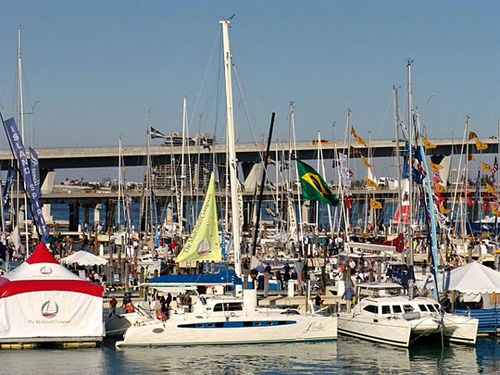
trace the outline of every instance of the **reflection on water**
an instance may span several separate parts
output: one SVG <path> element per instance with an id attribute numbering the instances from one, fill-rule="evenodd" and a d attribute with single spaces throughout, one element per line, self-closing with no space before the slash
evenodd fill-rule
<path id="1" fill-rule="evenodd" d="M 140 374 L 158 373 L 181 374 L 367 374 L 491 374 L 500 372 L 500 342 L 495 339 L 480 339 L 475 347 L 458 345 L 446 346 L 421 344 L 409 350 L 371 343 L 353 338 L 340 337 L 337 342 L 272 345 L 228 346 L 167 347 L 159 348 L 129 348 L 122 350 L 115 350 L 112 342 L 102 348 L 70 350 L 36 350 L 0 351 L 1 372 L 7 374 Z"/>

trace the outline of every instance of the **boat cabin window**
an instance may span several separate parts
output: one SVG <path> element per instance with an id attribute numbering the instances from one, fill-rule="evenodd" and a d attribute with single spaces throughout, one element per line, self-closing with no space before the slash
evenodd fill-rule
<path id="1" fill-rule="evenodd" d="M 412 312 L 414 311 L 414 308 L 410 305 L 403 305 L 403 308 L 405 313 Z"/>
<path id="2" fill-rule="evenodd" d="M 425 304 L 420 304 L 418 305 L 421 312 L 427 312 L 429 311 L 426 306 Z"/>
<path id="3" fill-rule="evenodd" d="M 214 312 L 227 311 L 241 311 L 243 310 L 242 305 L 242 303 L 238 302 L 231 302 L 229 303 L 221 303 L 215 304 L 213 310 Z"/>
<path id="4" fill-rule="evenodd" d="M 390 314 L 391 312 L 390 306 L 388 305 L 383 305 L 382 308 L 382 314 Z"/>
<path id="5" fill-rule="evenodd" d="M 429 311 L 433 312 L 437 312 L 440 310 L 436 309 L 436 306 L 432 304 L 427 304 L 427 307 Z"/>
<path id="6" fill-rule="evenodd" d="M 364 310 L 371 313 L 377 314 L 378 312 L 378 307 L 375 305 L 368 305 L 363 308 L 363 310 Z"/>
<path id="7" fill-rule="evenodd" d="M 402 313 L 402 309 L 400 305 L 394 305 L 392 306 L 393 312 L 394 313 Z"/>
<path id="8" fill-rule="evenodd" d="M 437 312 L 441 311 L 440 310 L 440 305 L 436 304 L 434 304 L 434 306 Z"/>

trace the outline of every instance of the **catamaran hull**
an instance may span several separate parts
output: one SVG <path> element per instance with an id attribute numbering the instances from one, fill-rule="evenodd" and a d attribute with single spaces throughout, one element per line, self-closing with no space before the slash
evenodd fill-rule
<path id="1" fill-rule="evenodd" d="M 337 340 L 337 318 L 314 315 L 307 315 L 259 314 L 259 316 L 234 316 L 211 318 L 204 318 L 198 317 L 185 319 L 174 317 L 164 322 L 156 321 L 130 327 L 126 332 L 123 341 L 115 343 L 118 348 L 129 346 L 159 346 L 182 345 L 209 345 L 274 343 Z"/>
<path id="2" fill-rule="evenodd" d="M 451 342 L 469 344 L 475 344 L 477 339 L 477 335 L 479 320 L 474 318 L 455 315 L 445 315 L 443 318 L 444 334 L 445 338 Z"/>
<path id="3" fill-rule="evenodd" d="M 408 347 L 409 346 L 412 329 L 412 325 L 407 321 L 400 319 L 388 320 L 382 322 L 372 318 L 358 317 L 346 314 L 341 314 L 338 319 L 338 333 L 359 338 L 375 342 L 404 347 Z"/>

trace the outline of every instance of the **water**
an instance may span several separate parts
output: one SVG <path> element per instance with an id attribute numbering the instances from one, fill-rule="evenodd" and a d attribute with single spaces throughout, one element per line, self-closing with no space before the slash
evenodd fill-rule
<path id="1" fill-rule="evenodd" d="M 113 343 L 107 343 L 101 348 L 89 349 L 0 351 L 0 360 L 2 364 L 2 373 L 11 375 L 22 374 L 145 374 L 159 373 L 180 374 L 371 374 L 493 374 L 500 372 L 500 342 L 495 339 L 480 339 L 476 346 L 467 346 L 455 345 L 442 348 L 438 345 L 421 344 L 409 350 L 375 344 L 353 338 L 341 337 L 337 342 L 236 346 L 210 346 L 114 349 Z"/>
<path id="2" fill-rule="evenodd" d="M 57 203 L 51 205 L 51 214 L 55 220 L 69 220 L 69 205 Z M 354 203 L 351 212 L 350 222 L 356 224 L 360 221 L 364 221 L 364 212 L 365 208 L 363 204 Z M 387 202 L 384 207 L 381 213 L 385 225 L 388 225 L 393 218 L 396 207 L 393 202 Z M 329 222 L 327 205 L 320 202 L 319 209 L 319 215 L 318 220 L 321 227 L 329 228 Z M 130 214 L 133 227 L 137 229 L 139 224 L 140 206 L 138 202 L 132 202 L 130 207 L 131 211 Z M 261 210 L 261 220 L 266 221 L 273 221 L 273 217 L 267 212 L 267 209 L 274 210 L 274 202 L 264 201 Z M 190 212 L 186 205 L 185 213 L 188 227 L 192 227 L 197 219 L 190 216 Z M 165 209 L 158 209 L 158 219 L 160 223 L 164 221 L 165 217 Z M 79 223 L 85 223 L 85 213 L 83 209 L 79 209 Z M 105 220 L 106 207 L 104 204 L 100 214 L 101 223 Z M 93 211 L 91 210 L 88 224 L 93 228 L 94 222 Z M 299 210 L 296 206 L 296 216 L 298 221 L 299 215 Z M 311 216 L 307 221 L 315 222 L 316 219 Z M 200 200 L 198 209 L 194 212 L 199 212 L 202 203 Z M 224 217 L 221 212 L 220 217 Z M 333 208 L 331 211 L 333 216 Z"/>

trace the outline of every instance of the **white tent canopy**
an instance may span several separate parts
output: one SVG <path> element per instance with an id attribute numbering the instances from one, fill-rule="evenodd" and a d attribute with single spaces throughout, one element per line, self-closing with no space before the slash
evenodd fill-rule
<path id="1" fill-rule="evenodd" d="M 66 257 L 61 259 L 61 263 L 68 264 L 73 264 L 75 263 L 79 265 L 84 266 L 103 265 L 107 263 L 107 260 L 86 251 L 78 251 Z"/>
<path id="2" fill-rule="evenodd" d="M 48 250 L 41 241 L 36 249 L 26 261 L 0 279 L 0 342 L 64 342 L 87 341 L 101 341 L 103 335 L 102 312 L 103 314 L 102 286 L 83 280 L 61 265 Z"/>
<path id="3" fill-rule="evenodd" d="M 443 282 L 444 290 L 449 291 L 454 290 L 466 294 L 476 295 L 481 294 L 500 293 L 500 273 L 477 262 L 472 262 L 443 274 Z"/>

